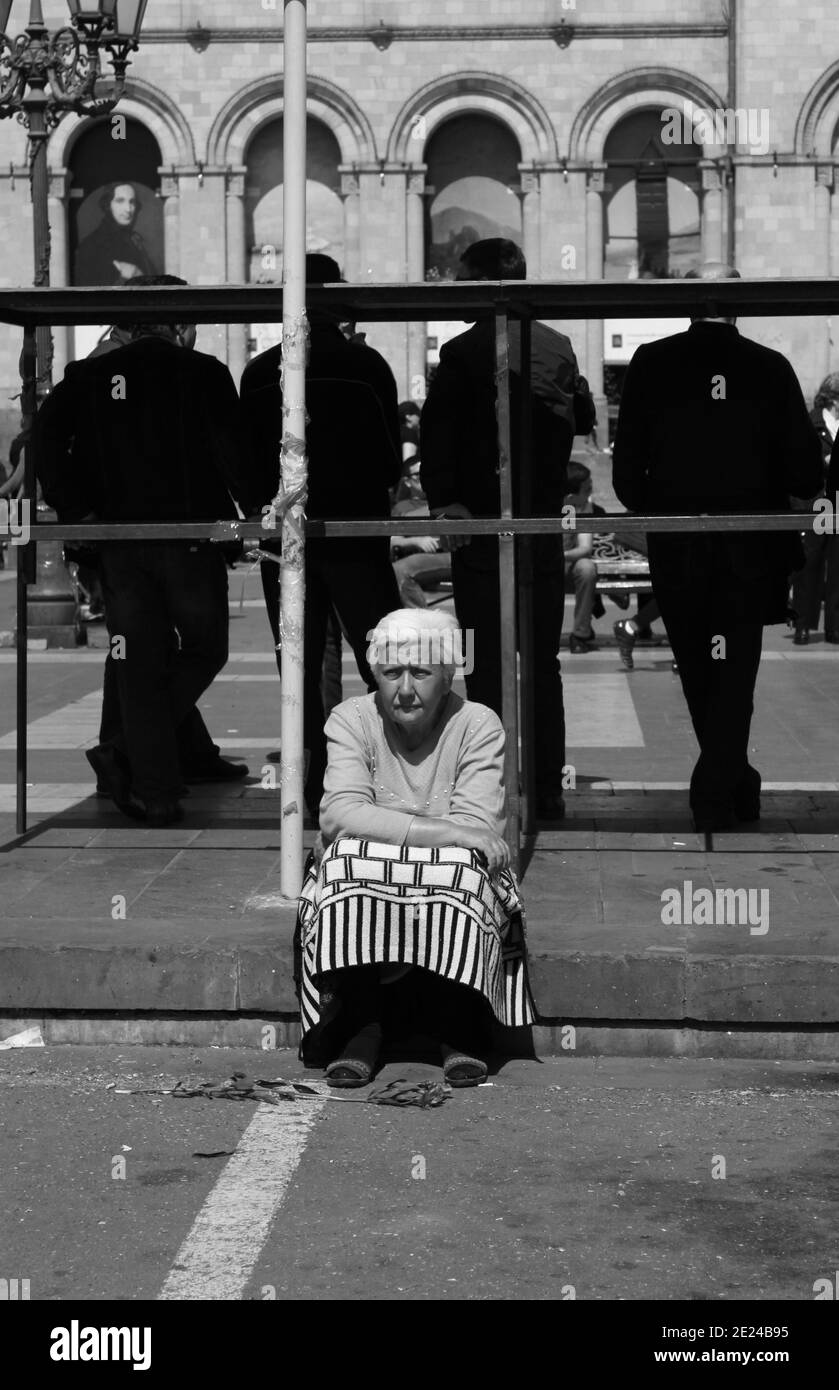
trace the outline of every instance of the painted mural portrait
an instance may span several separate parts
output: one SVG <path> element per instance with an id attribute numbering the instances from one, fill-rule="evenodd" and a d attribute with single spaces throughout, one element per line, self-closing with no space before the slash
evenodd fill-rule
<path id="1" fill-rule="evenodd" d="M 153 194 L 133 181 L 113 181 L 91 194 L 79 210 L 79 229 L 91 204 L 98 210 L 100 219 L 95 228 L 79 240 L 74 266 L 73 282 L 77 285 L 115 286 L 128 283 L 139 276 L 163 273 L 160 249 L 160 231 L 152 225 L 160 219 L 143 215 L 150 202 L 156 204 Z"/>

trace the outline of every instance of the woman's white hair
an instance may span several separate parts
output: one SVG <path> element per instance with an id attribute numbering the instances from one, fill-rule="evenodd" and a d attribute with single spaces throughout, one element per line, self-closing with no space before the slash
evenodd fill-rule
<path id="1" fill-rule="evenodd" d="M 374 630 L 368 634 L 367 660 L 372 668 L 402 663 L 408 655 L 419 664 L 444 667 L 453 674 L 457 666 L 464 662 L 461 630 L 456 618 L 448 612 L 413 608 L 402 608 L 385 615 Z"/>

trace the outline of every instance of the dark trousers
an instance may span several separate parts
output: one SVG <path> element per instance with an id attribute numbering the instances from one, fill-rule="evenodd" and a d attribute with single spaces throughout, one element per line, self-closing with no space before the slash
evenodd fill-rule
<path id="1" fill-rule="evenodd" d="M 558 565 L 535 569 L 533 585 L 533 628 L 532 641 L 533 669 L 521 673 L 522 682 L 531 684 L 534 701 L 534 735 L 536 743 L 536 796 L 560 793 L 565 762 L 565 721 L 561 672 L 558 655 L 564 611 L 564 568 L 560 551 Z M 502 717 L 502 677 L 500 651 L 500 584 L 498 567 L 478 570 L 460 550 L 454 553 L 452 569 L 456 614 L 462 628 L 473 633 L 474 667 L 465 680 L 469 700 L 485 704 Z"/>
<path id="2" fill-rule="evenodd" d="M 806 565 L 792 576 L 793 588 L 792 606 L 799 626 L 818 630 L 821 603 L 824 599 L 824 633 L 839 634 L 839 537 L 818 535 L 808 530 L 802 537 Z"/>
<path id="3" fill-rule="evenodd" d="M 321 693 L 325 720 L 343 698 L 342 673 L 342 645 L 343 635 L 339 619 L 333 610 L 328 617 L 321 680 Z M 278 674 L 282 677 L 281 643 L 280 638 L 280 599 L 279 566 L 271 561 L 263 561 L 260 566 L 262 585 L 267 614 L 273 637 Z"/>
<path id="4" fill-rule="evenodd" d="M 181 786 L 177 730 L 228 659 L 227 571 L 223 555 L 211 545 L 190 546 L 182 542 L 125 543 L 102 544 L 102 578 L 111 651 L 124 653 L 113 658 L 122 720 L 122 736 L 117 742 L 130 761 L 133 789 L 143 801 L 173 799 Z M 178 632 L 179 646 L 173 649 L 172 629 Z"/>
<path id="5" fill-rule="evenodd" d="M 179 764 L 184 776 L 206 769 L 219 757 L 220 749 L 213 741 L 199 710 L 194 707 L 185 717 L 176 730 Z M 117 671 L 118 664 L 108 652 L 105 662 L 103 684 L 103 699 L 99 738 L 100 744 L 112 744 L 120 748 L 123 744 L 123 724 L 119 698 Z M 178 649 L 177 635 L 173 631 L 171 649 L 174 657 Z"/>
<path id="6" fill-rule="evenodd" d="M 736 793 L 743 792 L 749 781 L 748 746 L 755 686 L 761 657 L 763 621 L 727 617 L 723 595 L 704 606 L 701 585 L 691 588 L 675 584 L 671 567 L 660 568 L 651 554 L 651 575 L 701 752 L 691 778 L 690 804 L 703 811 L 729 813 Z M 718 639 L 723 637 L 725 645 L 722 649 Z"/>
<path id="7" fill-rule="evenodd" d="M 323 792 L 323 782 L 327 761 L 322 677 L 327 635 L 331 614 L 335 613 L 354 653 L 359 673 L 371 692 L 377 688 L 365 656 L 370 634 L 383 616 L 399 607 L 399 594 L 389 557 L 389 539 L 370 541 L 309 541 L 305 554 L 306 615 L 304 641 L 304 743 L 309 755 L 304 791 L 306 802 L 312 815 L 316 815 Z M 279 566 L 272 566 L 276 571 L 273 604 L 279 603 Z"/>

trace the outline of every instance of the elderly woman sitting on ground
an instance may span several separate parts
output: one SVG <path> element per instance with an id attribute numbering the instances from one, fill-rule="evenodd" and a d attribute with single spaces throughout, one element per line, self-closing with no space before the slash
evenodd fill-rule
<path id="1" fill-rule="evenodd" d="M 374 1073 L 389 1019 L 437 1041 L 446 1079 L 452 1086 L 475 1085 L 485 1077 L 491 1015 L 507 1026 L 532 1024 L 534 1013 L 527 979 L 521 907 L 505 841 L 503 790 L 504 730 L 494 711 L 453 694 L 452 682 L 461 654 L 461 634 L 454 617 L 429 610 L 405 609 L 386 615 L 372 635 L 368 655 L 378 692 L 345 701 L 334 709 L 327 723 L 328 761 L 320 820 L 325 851 L 319 864 L 311 858 L 300 901 L 297 974 L 303 1034 L 301 1056 L 310 1065 L 332 1058 L 325 1070 L 330 1086 L 363 1086 Z"/>

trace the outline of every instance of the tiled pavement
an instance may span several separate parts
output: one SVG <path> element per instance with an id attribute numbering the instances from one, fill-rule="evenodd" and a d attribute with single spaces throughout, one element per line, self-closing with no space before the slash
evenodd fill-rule
<path id="1" fill-rule="evenodd" d="M 565 659 L 570 759 L 579 779 L 563 827 L 542 832 L 526 848 L 524 878 L 534 990 L 545 1019 L 831 1027 L 839 1021 L 839 766 L 836 735 L 839 652 L 819 646 L 795 650 L 781 629 L 771 629 L 761 673 L 754 730 L 755 758 L 767 785 L 761 828 L 705 840 L 690 829 L 684 792 L 693 755 L 692 734 L 667 648 L 640 650 L 632 677 L 619 672 L 614 649 Z M 0 652 L 0 881 L 4 907 L 0 938 L 0 1013 L 54 1010 L 177 1014 L 184 1011 L 294 1015 L 290 965 L 291 913 L 280 905 L 276 793 L 260 785 L 265 751 L 278 743 L 278 686 L 258 604 L 258 578 L 236 571 L 231 581 L 232 660 L 203 703 L 209 725 L 226 751 L 249 760 L 252 780 L 233 789 L 194 789 L 182 827 L 152 833 L 127 822 L 107 803 L 96 801 L 82 750 L 94 737 L 102 652 L 30 654 L 30 831 L 21 841 L 14 837 L 14 653 Z M 766 889 L 768 926 L 663 925 L 661 894 L 686 883 L 693 887 Z M 0 629 L 9 625 L 13 584 L 0 582 Z M 360 688 L 348 665 L 345 694 Z"/>

